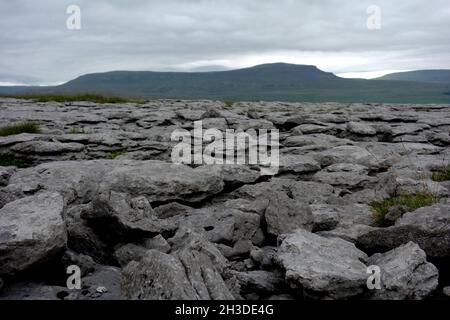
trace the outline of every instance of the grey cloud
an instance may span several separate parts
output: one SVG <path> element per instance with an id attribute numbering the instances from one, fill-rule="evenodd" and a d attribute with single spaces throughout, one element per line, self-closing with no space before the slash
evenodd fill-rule
<path id="1" fill-rule="evenodd" d="M 106 0 L 42 0 L 38 2 L 23 0 L 12 1 L 0 0 L 0 71 L 11 76 L 11 80 L 36 78 L 45 83 L 66 81 L 84 73 L 113 70 L 216 70 L 247 66 L 258 63 L 280 61 L 315 64 L 328 71 L 341 72 L 435 68 L 450 68 L 450 2 L 446 0 L 401 0 L 397 1 L 379 0 L 302 0 L 174 0 L 156 1 L 136 0 L 132 1 Z M 66 30 L 66 7 L 71 4 L 80 5 L 82 12 L 82 29 L 77 31 Z M 379 5 L 382 11 L 382 30 L 372 32 L 366 28 L 366 8 L 373 4 Z"/>

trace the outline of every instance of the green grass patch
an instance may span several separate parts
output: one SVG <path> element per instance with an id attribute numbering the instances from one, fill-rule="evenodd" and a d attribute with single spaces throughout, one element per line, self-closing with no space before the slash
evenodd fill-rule
<path id="1" fill-rule="evenodd" d="M 38 102 L 48 102 L 52 101 L 59 102 L 66 102 L 85 101 L 97 103 L 124 103 L 128 101 L 120 97 L 106 96 L 95 94 L 81 94 L 79 95 L 44 95 L 38 96 L 32 99 Z"/>
<path id="2" fill-rule="evenodd" d="M 419 193 L 421 194 L 409 195 L 404 195 L 396 196 L 380 201 L 374 201 L 369 204 L 373 209 L 376 222 L 379 224 L 383 222 L 385 217 L 391 208 L 395 206 L 404 206 L 410 212 L 414 211 L 422 207 L 430 206 L 438 202 L 438 198 L 428 193 Z"/>
<path id="3" fill-rule="evenodd" d="M 76 128 L 72 127 L 69 132 L 69 134 L 84 134 L 86 133 L 84 128 Z"/>
<path id="4" fill-rule="evenodd" d="M 232 108 L 235 102 L 230 100 L 228 100 L 224 101 L 224 103 L 225 107 L 230 108 Z"/>
<path id="5" fill-rule="evenodd" d="M 32 100 L 38 102 L 59 102 L 63 103 L 68 102 L 85 101 L 97 103 L 112 103 L 110 104 L 119 103 L 134 102 L 138 102 L 141 100 L 129 100 L 121 97 L 111 96 L 107 96 L 96 94 L 24 94 L 20 95 L 9 96 L 18 99 L 25 99 Z"/>
<path id="6" fill-rule="evenodd" d="M 40 129 L 38 125 L 32 122 L 21 122 L 23 123 L 18 123 L 0 127 L 0 136 L 5 136 L 14 135 L 22 133 L 40 133 Z"/>
<path id="7" fill-rule="evenodd" d="M 14 166 L 20 168 L 25 168 L 30 166 L 30 164 L 27 160 L 16 158 L 15 156 L 7 154 L 0 154 L 0 166 L 8 167 L 9 166 Z"/>
<path id="8" fill-rule="evenodd" d="M 125 154 L 126 154 L 126 152 L 122 150 L 117 150 L 119 151 L 114 151 L 108 154 L 107 157 L 108 160 L 113 160 Z"/>
<path id="9" fill-rule="evenodd" d="M 450 165 L 448 165 L 441 168 L 437 171 L 433 172 L 432 175 L 431 179 L 436 182 L 449 181 L 450 181 Z"/>

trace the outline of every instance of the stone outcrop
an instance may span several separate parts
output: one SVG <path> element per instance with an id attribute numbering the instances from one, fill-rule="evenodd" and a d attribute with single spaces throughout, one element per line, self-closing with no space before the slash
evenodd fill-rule
<path id="1" fill-rule="evenodd" d="M 55 255 L 59 253 L 66 247 L 67 237 L 64 222 L 62 217 L 63 207 L 63 201 L 62 196 L 57 193 L 42 192 L 35 195 L 22 198 L 7 204 L 0 210 L 0 274 L 5 275 L 10 275 L 27 269 L 50 259 Z"/>
<path id="2" fill-rule="evenodd" d="M 438 278 L 439 274 L 437 268 L 432 264 L 426 261 L 426 254 L 418 245 L 412 242 L 408 243 L 383 254 L 375 254 L 368 259 L 368 264 L 379 266 L 381 270 L 381 290 L 373 290 L 370 294 L 370 299 L 385 300 L 420 300 L 425 298 L 431 294 L 438 287 Z"/>
<path id="3" fill-rule="evenodd" d="M 229 108 L 219 101 L 156 100 L 143 103 L 99 104 L 89 102 L 47 103 L 0 98 L 0 127 L 29 120 L 40 126 L 40 133 L 22 133 L 0 138 L 0 299 L 243 299 L 248 300 L 311 299 L 434 299 L 448 296 L 450 251 L 450 182 L 436 180 L 435 173 L 448 165 L 450 154 L 450 105 L 345 104 L 329 103 L 238 102 Z M 201 119 L 203 129 L 229 130 L 279 129 L 279 167 L 269 171 L 267 164 L 240 164 L 172 163 L 173 148 L 181 141 L 172 141 L 172 132 L 182 129 L 192 134 L 190 142 L 206 147 L 206 142 L 195 129 Z M 420 204 L 421 208 L 413 211 L 403 204 L 391 206 L 382 220 L 374 214 L 373 203 L 393 197 L 424 195 L 434 203 Z M 82 289 L 69 289 L 66 285 L 68 266 L 79 266 Z M 367 284 L 370 266 L 378 266 L 381 271 L 381 290 L 371 290 Z M 240 146 L 228 146 L 213 156 L 245 150 Z"/>
<path id="4" fill-rule="evenodd" d="M 318 298 L 339 299 L 347 298 L 361 294 L 366 283 L 366 265 L 367 255 L 363 252 L 357 249 L 354 244 L 350 243 L 338 238 L 324 238 L 304 230 L 299 229 L 293 233 L 286 236 L 282 241 L 278 254 L 277 259 L 279 263 L 286 271 L 286 280 L 292 287 L 297 288 L 302 291 L 304 295 Z"/>

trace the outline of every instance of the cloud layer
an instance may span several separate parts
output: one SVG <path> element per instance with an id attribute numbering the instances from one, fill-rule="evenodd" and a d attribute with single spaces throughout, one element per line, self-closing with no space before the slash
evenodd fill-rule
<path id="1" fill-rule="evenodd" d="M 181 71 L 230 69 L 277 61 L 302 64 L 313 64 L 324 70 L 339 73 L 356 74 L 395 70 L 450 68 L 450 2 L 446 0 L 368 0 L 276 0 L 166 0 L 162 1 L 126 0 L 41 0 L 37 2 L 25 0 L 0 0 L 0 82 L 31 83 L 60 83 L 86 73 L 115 70 L 176 70 Z M 78 5 L 81 9 L 81 30 L 67 30 L 66 23 L 68 16 L 66 10 L 69 5 Z M 369 30 L 366 25 L 368 7 L 375 4 L 381 8 L 381 30 Z"/>

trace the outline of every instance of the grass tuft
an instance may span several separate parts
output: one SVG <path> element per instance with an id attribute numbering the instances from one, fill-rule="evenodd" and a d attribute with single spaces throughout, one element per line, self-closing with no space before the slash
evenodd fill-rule
<path id="1" fill-rule="evenodd" d="M 40 133 L 40 129 L 38 125 L 32 122 L 21 122 L 23 123 L 18 123 L 9 125 L 2 127 L 0 127 L 0 136 L 5 136 L 14 135 L 22 133 Z"/>
<path id="2" fill-rule="evenodd" d="M 410 212 L 414 211 L 420 208 L 432 205 L 438 202 L 438 198 L 428 193 L 419 193 L 421 194 L 409 195 L 404 195 L 396 196 L 380 201 L 374 201 L 369 204 L 373 209 L 376 222 L 379 224 L 383 223 L 385 217 L 391 208 L 395 206 L 404 206 Z"/>
<path id="3" fill-rule="evenodd" d="M 229 100 L 225 100 L 227 101 L 224 101 L 225 107 L 230 108 L 232 108 L 234 104 L 234 101 Z"/>
<path id="4" fill-rule="evenodd" d="M 60 103 L 81 101 L 85 101 L 97 103 L 112 103 L 110 104 L 119 103 L 134 102 L 138 102 L 141 100 L 128 100 L 120 97 L 110 96 L 105 96 L 97 94 L 24 94 L 20 95 L 15 95 L 7 96 L 12 98 L 33 100 L 37 102 L 60 102 Z"/>
<path id="5" fill-rule="evenodd" d="M 20 168 L 25 168 L 30 166 L 30 164 L 28 161 L 21 159 L 15 157 L 15 156 L 7 154 L 0 154 L 0 166 L 8 167 L 9 166 L 14 166 Z"/>
<path id="6" fill-rule="evenodd" d="M 126 152 L 122 150 L 117 150 L 119 151 L 114 151 L 108 154 L 107 157 L 108 160 L 113 160 L 125 154 L 126 154 Z"/>
<path id="7" fill-rule="evenodd" d="M 118 97 L 112 97 L 95 94 L 80 94 L 78 95 L 43 95 L 37 96 L 32 99 L 38 102 L 48 102 L 52 101 L 59 102 L 66 102 L 85 101 L 97 103 L 124 103 L 128 100 Z"/>
<path id="8" fill-rule="evenodd" d="M 439 169 L 438 171 L 434 172 L 433 173 L 431 179 L 436 182 L 450 181 L 450 164 Z"/>
<path id="9" fill-rule="evenodd" d="M 84 128 L 77 128 L 73 127 L 71 128 L 70 129 L 69 134 L 84 134 L 86 133 Z"/>

